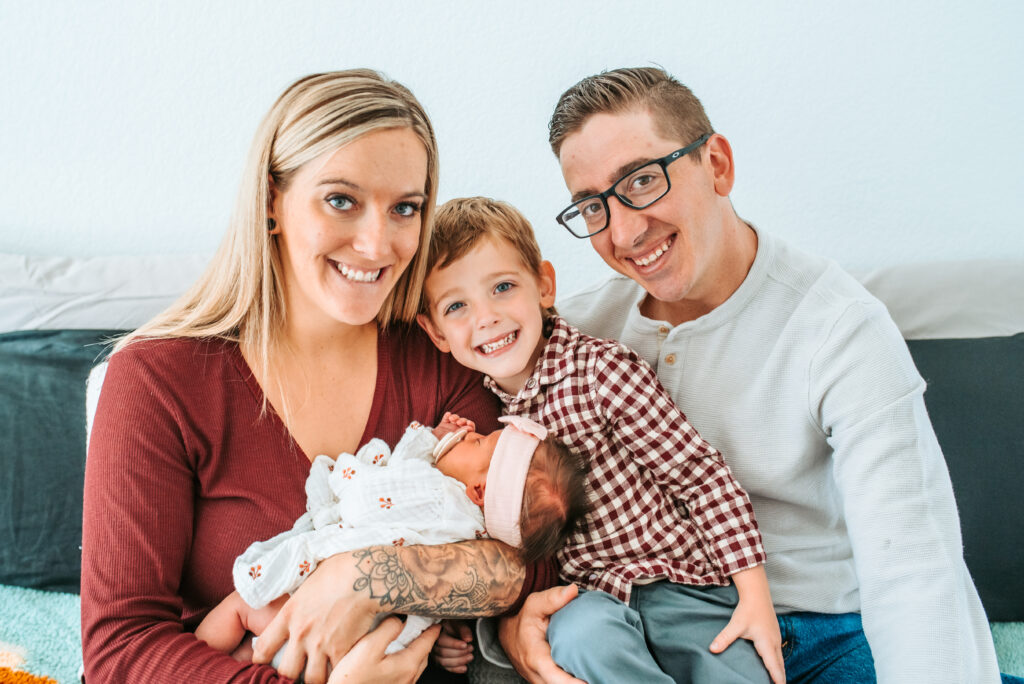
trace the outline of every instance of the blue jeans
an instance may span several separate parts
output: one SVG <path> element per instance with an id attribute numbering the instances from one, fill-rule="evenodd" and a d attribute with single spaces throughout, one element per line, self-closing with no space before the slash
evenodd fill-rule
<path id="1" fill-rule="evenodd" d="M 859 613 L 835 614 L 825 614 L 802 612 L 780 615 L 779 619 L 787 681 L 795 683 L 834 684 L 868 684 L 876 682 L 873 658 L 862 627 Z"/>

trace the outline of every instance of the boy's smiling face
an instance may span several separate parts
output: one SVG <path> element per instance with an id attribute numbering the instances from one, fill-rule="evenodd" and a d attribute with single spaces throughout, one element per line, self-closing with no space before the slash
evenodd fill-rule
<path id="1" fill-rule="evenodd" d="M 530 375 L 544 343 L 542 308 L 553 306 L 555 293 L 554 272 L 549 262 L 542 262 L 539 276 L 526 267 L 512 244 L 499 238 L 485 236 L 466 254 L 446 267 L 434 269 L 427 277 L 425 286 L 429 315 L 418 315 L 418 321 L 442 351 L 451 352 L 459 363 L 491 376 L 506 392 L 516 394 Z"/>

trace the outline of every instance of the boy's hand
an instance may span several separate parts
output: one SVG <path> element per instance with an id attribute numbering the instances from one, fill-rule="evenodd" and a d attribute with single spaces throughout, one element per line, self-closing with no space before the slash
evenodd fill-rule
<path id="1" fill-rule="evenodd" d="M 443 668 L 454 673 L 465 673 L 469 662 L 473 660 L 472 629 L 466 621 L 458 620 L 443 620 L 441 633 L 433 647 L 432 654 L 434 661 Z"/>
<path id="2" fill-rule="evenodd" d="M 739 593 L 739 601 L 728 624 L 715 638 L 710 646 L 711 653 L 721 653 L 739 637 L 752 641 L 757 652 L 763 661 L 774 684 L 785 684 L 785 672 L 781 646 L 781 635 L 778 622 L 771 599 L 767 581 L 763 566 L 758 566 L 737 573 L 731 577 Z"/>
<path id="3" fill-rule="evenodd" d="M 433 435 L 439 439 L 446 434 L 453 432 L 459 429 L 465 429 L 470 432 L 475 432 L 475 424 L 471 419 L 464 418 L 446 411 L 439 425 L 434 428 Z"/>

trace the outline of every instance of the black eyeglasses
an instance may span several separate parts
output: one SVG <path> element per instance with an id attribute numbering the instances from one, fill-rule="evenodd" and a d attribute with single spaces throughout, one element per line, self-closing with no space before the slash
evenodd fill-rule
<path id="1" fill-rule="evenodd" d="M 577 238 L 588 238 L 606 229 L 609 223 L 609 210 L 606 198 L 615 195 L 624 206 L 637 210 L 646 208 L 664 197 L 672 189 L 666 166 L 700 147 L 711 137 L 712 133 L 707 133 L 694 142 L 663 157 L 647 163 L 627 173 L 604 192 L 579 199 L 558 214 L 556 220 Z"/>

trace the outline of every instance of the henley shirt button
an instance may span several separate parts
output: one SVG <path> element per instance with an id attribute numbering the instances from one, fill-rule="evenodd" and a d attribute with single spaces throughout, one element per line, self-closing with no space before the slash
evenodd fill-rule
<path id="1" fill-rule="evenodd" d="M 670 365 L 674 365 L 676 358 L 675 354 L 668 354 L 664 359 L 666 363 Z"/>
<path id="2" fill-rule="evenodd" d="M 663 335 L 667 335 L 669 333 L 669 329 L 668 326 L 663 325 L 659 327 L 659 333 Z"/>

